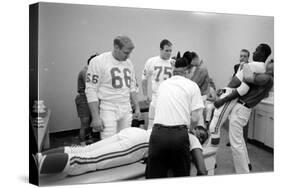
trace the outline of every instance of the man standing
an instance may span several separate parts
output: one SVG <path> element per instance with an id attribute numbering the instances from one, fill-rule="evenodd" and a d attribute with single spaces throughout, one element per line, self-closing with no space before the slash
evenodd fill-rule
<path id="1" fill-rule="evenodd" d="M 87 66 L 86 66 L 79 72 L 77 86 L 77 90 L 78 94 L 75 99 L 76 108 L 77 110 L 78 116 L 80 119 L 81 124 L 79 136 L 80 142 L 83 146 L 84 145 L 87 143 L 86 137 L 90 137 L 88 136 L 92 135 L 92 131 L 88 129 L 90 129 L 91 117 L 91 113 L 88 104 L 85 92 L 86 82 L 86 75 L 89 63 L 91 60 L 91 59 L 95 58 L 98 54 L 96 53 L 89 58 L 87 62 Z"/>
<path id="2" fill-rule="evenodd" d="M 185 176 L 189 176 L 190 172 L 190 164 L 189 137 L 186 133 L 187 129 L 191 127 L 192 122 L 196 123 L 202 116 L 202 110 L 204 107 L 202 99 L 198 85 L 189 79 L 192 66 L 191 63 L 191 59 L 181 58 L 176 61 L 173 72 L 174 76 L 162 82 L 163 83 L 159 86 L 155 112 L 155 116 L 153 128 L 149 142 L 148 161 L 145 175 L 147 179 L 156 178 L 167 177 L 168 170 L 171 169 L 175 177 Z"/>
<path id="3" fill-rule="evenodd" d="M 240 97 L 236 105 L 234 106 L 230 115 L 229 128 L 229 136 L 233 158 L 236 173 L 249 173 L 248 158 L 248 154 L 247 149 L 243 135 L 243 128 L 247 123 L 249 119 L 251 112 L 252 108 L 258 104 L 262 100 L 267 97 L 269 92 L 273 85 L 273 72 L 268 70 L 273 69 L 272 64 L 267 64 L 266 69 L 266 74 L 263 74 L 263 79 L 257 81 L 258 76 L 254 76 L 250 79 L 244 80 L 248 83 L 254 83 L 249 85 L 250 89 L 246 95 Z M 271 53 L 270 47 L 266 44 L 260 44 L 256 49 L 253 55 L 253 61 L 260 62 L 265 62 L 268 57 Z M 248 66 L 244 66 L 243 70 L 249 70 Z M 249 73 L 248 73 L 244 75 L 249 75 Z"/>
<path id="4" fill-rule="evenodd" d="M 245 63 L 248 63 L 249 61 L 250 52 L 246 49 L 242 49 L 240 52 L 240 63 L 234 65 L 234 72 L 233 76 L 235 76 L 235 75 L 240 69 L 241 71 Z"/>
<path id="5" fill-rule="evenodd" d="M 172 76 L 172 66 L 170 56 L 171 58 L 172 48 L 172 44 L 169 40 L 165 39 L 160 42 L 160 56 L 156 56 L 149 59 L 147 61 L 144 68 L 142 75 L 142 84 L 143 94 L 147 102 L 150 102 L 150 100 L 148 96 L 148 80 L 151 76 L 152 88 L 152 99 L 150 104 L 149 111 L 149 123 L 148 128 L 152 128 L 154 117 L 155 111 L 155 107 L 157 96 L 158 87 L 163 81 Z"/>
<path id="6" fill-rule="evenodd" d="M 85 94 L 86 93 L 93 120 L 92 119 L 91 126 L 93 127 L 93 131 L 101 131 L 101 139 L 111 136 L 123 129 L 131 126 L 132 118 L 130 99 L 131 98 L 135 106 L 135 113 L 138 118 L 140 115 L 140 111 L 136 93 L 135 73 L 132 63 L 128 58 L 134 48 L 134 46 L 130 38 L 126 36 L 117 36 L 114 40 L 114 48 L 112 52 L 106 52 L 91 60 L 87 73 L 86 88 Z"/>

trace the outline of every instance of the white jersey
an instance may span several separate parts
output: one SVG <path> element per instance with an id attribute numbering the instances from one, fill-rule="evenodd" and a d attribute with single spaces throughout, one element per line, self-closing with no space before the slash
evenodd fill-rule
<path id="1" fill-rule="evenodd" d="M 165 81 L 159 86 L 158 93 L 158 99 L 157 99 L 154 123 L 162 124 L 167 126 L 180 125 L 184 124 L 188 126 L 190 125 L 191 112 L 200 108 L 204 108 L 204 106 L 199 87 L 196 83 L 182 76 L 176 75 Z"/>
<path id="2" fill-rule="evenodd" d="M 250 68 L 252 72 L 257 73 L 265 73 L 266 69 L 265 63 L 263 62 L 249 62 L 251 63 L 247 63 L 247 64 Z M 236 76 L 242 83 L 243 79 L 243 69 L 239 70 L 236 74 Z"/>
<path id="3" fill-rule="evenodd" d="M 126 103 L 130 101 L 130 92 L 135 91 L 136 85 L 135 74 L 132 62 L 128 59 L 125 61 L 119 61 L 114 58 L 111 52 L 106 52 L 92 59 L 90 62 L 87 73 L 86 88 L 85 92 L 87 97 L 88 102 L 94 102 L 99 100 L 108 102 L 113 103 Z"/>
<path id="4" fill-rule="evenodd" d="M 156 56 L 156 57 L 149 58 L 146 63 L 142 74 L 142 80 L 146 80 L 150 77 L 151 77 L 152 85 L 152 95 L 156 95 L 159 85 L 165 80 L 171 77 L 172 75 L 172 68 L 171 59 L 167 60 L 163 60 L 160 56 Z"/>

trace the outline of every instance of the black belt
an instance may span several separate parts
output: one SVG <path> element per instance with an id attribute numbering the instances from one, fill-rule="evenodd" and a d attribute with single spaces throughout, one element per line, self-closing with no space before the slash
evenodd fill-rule
<path id="1" fill-rule="evenodd" d="M 248 108 L 250 108 L 249 105 L 240 99 L 237 101 L 237 102 L 242 105 Z"/>
<path id="2" fill-rule="evenodd" d="M 155 124 L 152 126 L 159 128 L 174 129 L 179 129 L 186 128 L 187 130 L 187 125 L 181 125 L 167 126 L 160 124 Z"/>

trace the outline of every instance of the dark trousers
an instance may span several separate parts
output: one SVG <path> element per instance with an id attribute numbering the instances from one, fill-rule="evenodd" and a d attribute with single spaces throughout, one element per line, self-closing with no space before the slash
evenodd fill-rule
<path id="1" fill-rule="evenodd" d="M 158 124 L 154 124 L 152 132 L 150 138 L 149 143 L 148 158 L 145 175 L 147 179 L 156 178 L 167 177 L 168 170 L 172 170 L 174 177 L 189 176 L 190 174 L 190 150 L 189 152 L 190 145 L 189 141 L 188 130 L 186 126 L 182 125 L 170 127 Z"/>

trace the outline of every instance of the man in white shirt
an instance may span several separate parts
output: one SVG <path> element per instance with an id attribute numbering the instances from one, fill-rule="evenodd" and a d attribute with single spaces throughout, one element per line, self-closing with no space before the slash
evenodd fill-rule
<path id="1" fill-rule="evenodd" d="M 204 106 L 199 88 L 197 84 L 189 79 L 192 66 L 191 63 L 191 59 L 180 58 L 176 60 L 172 78 L 166 80 L 159 86 L 155 112 L 155 117 L 152 131 L 149 142 L 148 161 L 146 169 L 146 179 L 155 178 L 167 177 L 167 172 L 171 169 L 175 177 L 186 176 L 190 176 L 190 154 L 189 149 L 190 145 L 189 141 L 189 137 L 186 133 L 192 122 L 197 123 L 200 118 L 202 118 L 202 110 Z"/>
<path id="2" fill-rule="evenodd" d="M 165 80 L 171 77 L 172 75 L 172 62 L 171 58 L 172 48 L 172 44 L 169 40 L 165 39 L 160 42 L 160 55 L 148 59 L 145 65 L 142 75 L 142 84 L 143 94 L 147 102 L 151 102 L 148 96 L 148 79 L 151 78 L 152 94 L 151 103 L 150 103 L 149 112 L 149 119 L 148 128 L 152 128 L 155 111 L 155 106 L 157 97 L 157 93 L 159 85 Z"/>
<path id="3" fill-rule="evenodd" d="M 134 104 L 136 117 L 140 117 L 140 111 L 136 93 L 136 84 L 134 67 L 132 63 L 128 58 L 134 48 L 134 45 L 129 37 L 125 36 L 117 36 L 114 40 L 114 48 L 112 52 L 107 52 L 103 53 L 91 60 L 87 73 L 86 85 L 86 89 L 85 91 L 93 120 L 92 119 L 91 126 L 93 127 L 93 131 L 101 131 L 101 139 L 112 136 L 124 128 L 131 126 L 132 116 L 130 98 Z"/>

